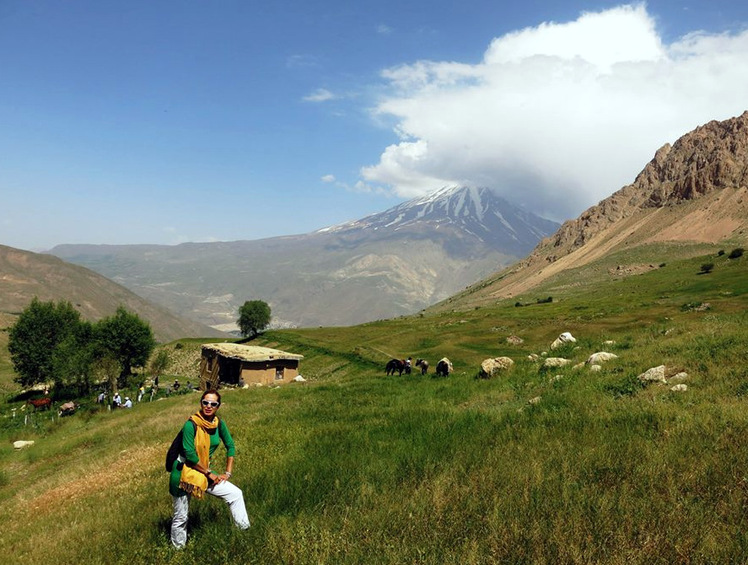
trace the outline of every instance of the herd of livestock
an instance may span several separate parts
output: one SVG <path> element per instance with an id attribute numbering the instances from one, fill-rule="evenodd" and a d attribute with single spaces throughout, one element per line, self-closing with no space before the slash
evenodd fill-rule
<path id="1" fill-rule="evenodd" d="M 411 363 L 412 357 L 407 359 L 392 359 L 388 361 L 385 367 L 385 372 L 388 376 L 396 373 L 401 376 L 404 373 L 409 375 L 412 371 Z M 435 369 L 436 376 L 448 376 L 453 370 L 452 364 L 449 359 L 445 357 L 438 362 Z M 427 360 L 420 358 L 415 361 L 415 366 L 421 369 L 421 375 L 427 374 L 430 365 Z"/>

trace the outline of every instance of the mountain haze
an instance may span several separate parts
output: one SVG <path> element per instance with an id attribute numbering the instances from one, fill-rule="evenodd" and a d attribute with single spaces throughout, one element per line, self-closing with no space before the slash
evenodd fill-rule
<path id="1" fill-rule="evenodd" d="M 592 270 L 599 272 L 602 264 L 617 257 L 637 256 L 637 263 L 628 265 L 620 264 L 609 275 L 635 274 L 659 265 L 671 253 L 690 255 L 702 253 L 705 245 L 745 246 L 748 241 L 748 111 L 740 116 L 720 122 L 712 121 L 679 138 L 673 145 L 667 144 L 658 150 L 634 181 L 584 212 L 576 219 L 565 222 L 554 235 L 541 241 L 527 258 L 515 265 L 481 282 L 436 308 L 468 307 L 498 299 L 518 296 L 540 286 L 551 284 L 557 275 L 577 269 L 591 277 Z"/>
<path id="2" fill-rule="evenodd" d="M 20 314 L 35 296 L 44 301 L 55 300 L 70 301 L 86 320 L 94 321 L 113 314 L 120 305 L 137 314 L 150 324 L 157 340 L 168 341 L 181 337 L 194 336 L 219 336 L 223 334 L 211 328 L 191 320 L 181 318 L 161 307 L 146 301 L 125 288 L 86 268 L 65 262 L 51 255 L 34 253 L 0 245 L 0 312 L 11 314 Z"/>
<path id="3" fill-rule="evenodd" d="M 427 197 L 411 200 L 384 212 L 307 234 L 250 241 L 181 244 L 176 246 L 142 245 L 109 246 L 97 245 L 60 245 L 51 252 L 66 260 L 86 266 L 123 285 L 139 295 L 192 319 L 226 330 L 234 328 L 238 308 L 246 299 L 266 300 L 272 307 L 275 326 L 347 325 L 417 312 L 525 255 L 543 237 L 553 232 L 559 225 L 512 206 L 487 189 L 449 187 Z"/>

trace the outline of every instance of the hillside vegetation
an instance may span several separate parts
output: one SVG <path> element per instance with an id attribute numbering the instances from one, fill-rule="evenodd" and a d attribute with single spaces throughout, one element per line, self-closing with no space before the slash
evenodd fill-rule
<path id="1" fill-rule="evenodd" d="M 157 339 L 163 342 L 186 336 L 224 336 L 228 335 L 192 320 L 178 316 L 163 307 L 147 301 L 118 284 L 86 268 L 68 263 L 48 254 L 31 252 L 0 245 L 0 327 L 4 327 L 2 316 L 20 314 L 36 296 L 41 301 L 70 301 L 85 320 L 96 321 L 114 314 L 119 306 L 123 306 L 149 322 Z"/>
<path id="2" fill-rule="evenodd" d="M 663 256 L 662 263 L 615 277 L 602 262 L 557 279 L 549 302 L 548 290 L 454 312 L 449 310 L 352 327 L 267 332 L 253 342 L 304 354 L 300 370 L 308 382 L 224 392 L 223 412 L 239 448 L 233 480 L 244 490 L 253 527 L 247 533 L 232 529 L 227 509 L 213 499 L 191 504 L 190 539 L 182 553 L 172 549 L 167 538 L 172 506 L 162 461 L 167 447 L 183 420 L 197 407 L 198 395 L 185 394 L 115 412 L 97 411 L 90 406 L 62 420 L 37 413 L 25 427 L 22 416 L 9 417 L 13 402 L 3 404 L 4 423 L 0 451 L 0 500 L 10 516 L 0 537 L 0 551 L 20 563 L 383 563 L 466 564 L 503 563 L 739 563 L 748 561 L 748 441 L 748 329 L 748 258 L 716 254 L 719 248 L 704 246 L 696 257 Z M 603 349 L 619 355 L 594 373 L 588 367 L 545 369 L 527 356 L 545 351 L 578 362 Z M 433 366 L 428 376 L 385 377 L 384 364 L 391 357 L 426 357 Z M 688 372 L 686 392 L 673 392 L 671 384 L 642 386 L 636 375 L 664 363 L 668 374 Z M 482 359 L 509 355 L 516 364 L 490 381 L 475 379 Z M 434 378 L 433 367 L 443 355 L 451 358 L 455 372 L 447 378 Z M 549 344 L 567 330 L 578 342 L 550 352 Z M 15 452 L 12 440 L 35 440 L 34 446 Z M 633 259 L 612 258 L 609 267 L 639 264 Z M 712 273 L 701 273 L 701 264 L 713 263 Z M 506 341 L 510 335 L 525 340 L 517 346 Z"/>

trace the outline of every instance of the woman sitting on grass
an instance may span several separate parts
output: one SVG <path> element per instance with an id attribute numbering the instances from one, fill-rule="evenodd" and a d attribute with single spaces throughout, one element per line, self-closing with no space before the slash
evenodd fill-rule
<path id="1" fill-rule="evenodd" d="M 249 529 L 250 523 L 246 509 L 242 491 L 230 482 L 234 462 L 235 446 L 227 426 L 216 414 L 221 404 L 220 394 L 215 390 L 207 390 L 201 395 L 200 410 L 189 418 L 183 427 L 182 452 L 174 463 L 170 476 L 170 492 L 173 497 L 173 518 L 171 528 L 171 541 L 175 547 L 181 549 L 186 545 L 189 501 L 190 496 L 200 499 L 206 493 L 221 498 L 228 504 L 235 525 L 241 529 Z M 226 471 L 221 476 L 210 470 L 210 458 L 221 441 L 227 449 Z"/>

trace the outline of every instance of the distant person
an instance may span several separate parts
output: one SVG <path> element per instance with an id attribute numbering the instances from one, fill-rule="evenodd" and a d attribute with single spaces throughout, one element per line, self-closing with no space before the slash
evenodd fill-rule
<path id="1" fill-rule="evenodd" d="M 119 408 L 122 403 L 122 399 L 119 393 L 120 392 L 116 392 L 113 398 L 112 403 L 112 408 Z"/>
<path id="2" fill-rule="evenodd" d="M 405 361 L 405 372 L 406 374 L 410 374 L 412 370 L 412 357 L 408 357 Z"/>
<path id="3" fill-rule="evenodd" d="M 141 402 L 142 398 L 143 397 L 145 392 L 144 384 L 143 382 L 138 390 L 137 401 L 137 402 Z"/>
<path id="4" fill-rule="evenodd" d="M 98 395 L 97 399 L 97 403 L 99 403 L 101 404 L 105 402 L 106 395 L 103 391 Z"/>
<path id="5" fill-rule="evenodd" d="M 173 390 L 176 392 L 179 390 L 180 386 L 178 379 L 175 379 L 173 386 Z"/>
<path id="6" fill-rule="evenodd" d="M 184 548 L 187 540 L 187 529 L 189 502 L 190 497 L 201 499 L 204 493 L 223 499 L 228 505 L 235 525 L 242 530 L 248 529 L 250 525 L 242 491 L 229 481 L 234 464 L 235 446 L 226 424 L 216 414 L 221 405 L 221 395 L 215 390 L 207 390 L 201 395 L 200 410 L 189 418 L 182 428 L 182 453 L 174 462 L 170 476 L 170 492 L 173 497 L 173 516 L 171 528 L 171 542 L 178 549 Z M 215 450 L 222 441 L 226 449 L 226 471 L 222 474 L 214 473 L 210 468 L 210 460 Z"/>
<path id="7" fill-rule="evenodd" d="M 132 408 L 133 404 L 131 400 L 128 396 L 127 397 L 126 395 L 124 404 L 121 406 L 124 408 Z"/>

